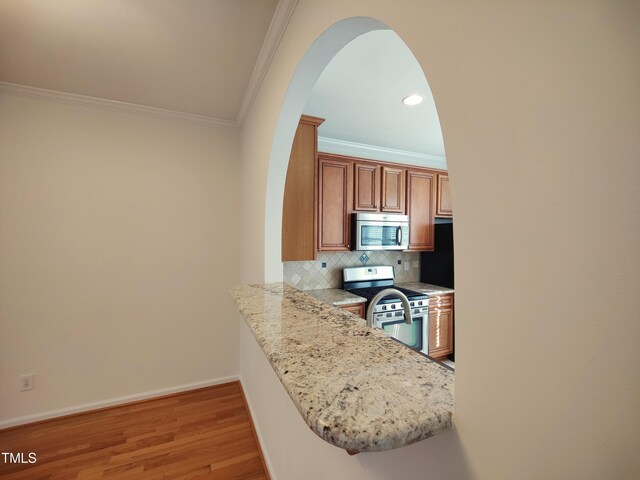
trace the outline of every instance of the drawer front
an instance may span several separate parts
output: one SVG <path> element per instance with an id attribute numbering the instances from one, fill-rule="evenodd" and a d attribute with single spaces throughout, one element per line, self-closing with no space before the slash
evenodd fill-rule
<path id="1" fill-rule="evenodd" d="M 443 294 L 441 295 L 429 295 L 429 307 L 449 307 L 453 305 L 453 294 Z"/>
<path id="2" fill-rule="evenodd" d="M 365 310 L 364 303 L 354 303 L 356 304 L 339 305 L 339 307 L 352 313 L 359 317 L 364 318 L 365 314 Z"/>

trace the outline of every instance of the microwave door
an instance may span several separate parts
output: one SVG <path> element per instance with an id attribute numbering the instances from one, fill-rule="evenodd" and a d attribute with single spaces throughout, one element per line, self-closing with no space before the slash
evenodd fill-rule
<path id="1" fill-rule="evenodd" d="M 403 224 L 400 222 L 368 222 L 357 223 L 357 244 L 358 250 L 378 250 L 403 249 Z"/>

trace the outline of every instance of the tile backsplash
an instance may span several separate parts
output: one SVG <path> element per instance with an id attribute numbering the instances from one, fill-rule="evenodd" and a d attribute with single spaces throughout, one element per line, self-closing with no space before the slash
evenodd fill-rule
<path id="1" fill-rule="evenodd" d="M 333 288 L 342 288 L 342 268 L 347 267 L 369 265 L 393 265 L 396 283 L 419 281 L 420 273 L 420 254 L 394 251 L 353 251 L 351 252 L 329 253 L 318 253 L 316 261 L 284 262 L 283 267 L 283 277 L 285 282 L 301 290 L 307 290 Z"/>

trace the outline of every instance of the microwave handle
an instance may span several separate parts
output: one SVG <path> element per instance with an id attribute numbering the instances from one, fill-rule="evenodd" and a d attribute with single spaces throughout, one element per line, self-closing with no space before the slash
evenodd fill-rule
<path id="1" fill-rule="evenodd" d="M 402 245 L 402 227 L 400 226 L 397 227 L 396 236 L 396 241 L 398 246 Z"/>

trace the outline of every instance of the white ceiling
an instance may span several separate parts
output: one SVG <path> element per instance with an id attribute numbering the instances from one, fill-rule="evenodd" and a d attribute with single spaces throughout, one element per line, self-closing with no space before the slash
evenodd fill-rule
<path id="1" fill-rule="evenodd" d="M 237 120 L 278 1 L 267 0 L 0 0 L 0 81 L 189 113 L 233 121 Z"/>
<path id="2" fill-rule="evenodd" d="M 152 107 L 240 124 L 250 105 L 295 5 L 294 0 L 0 0 L 0 82 L 5 86 L 14 84 Z M 309 97 L 304 113 L 327 118 L 320 130 L 322 149 L 383 160 L 402 161 L 445 168 L 442 136 L 433 98 L 421 68 L 404 42 L 391 30 L 370 32 L 357 38 L 341 50 L 325 69 Z M 410 92 L 425 95 L 425 101 L 417 107 L 405 107 L 400 100 Z"/>
<path id="3" fill-rule="evenodd" d="M 335 152 L 345 148 L 345 142 L 384 148 L 362 149 L 362 156 L 389 160 L 393 158 L 382 158 L 385 150 L 397 150 L 415 153 L 414 157 L 423 159 L 414 163 L 442 167 L 442 163 L 434 165 L 433 161 L 444 162 L 444 145 L 439 121 L 433 96 L 421 67 L 405 43 L 392 30 L 378 30 L 361 35 L 343 48 L 328 65 L 311 92 L 304 110 L 306 114 L 322 117 L 327 120 L 319 128 L 319 135 L 328 139 L 335 139 L 344 142 L 329 142 Z M 424 100 L 419 106 L 409 107 L 402 104 L 402 99 L 412 93 L 418 93 L 424 96 Z M 352 150 L 339 153 L 354 154 Z"/>

